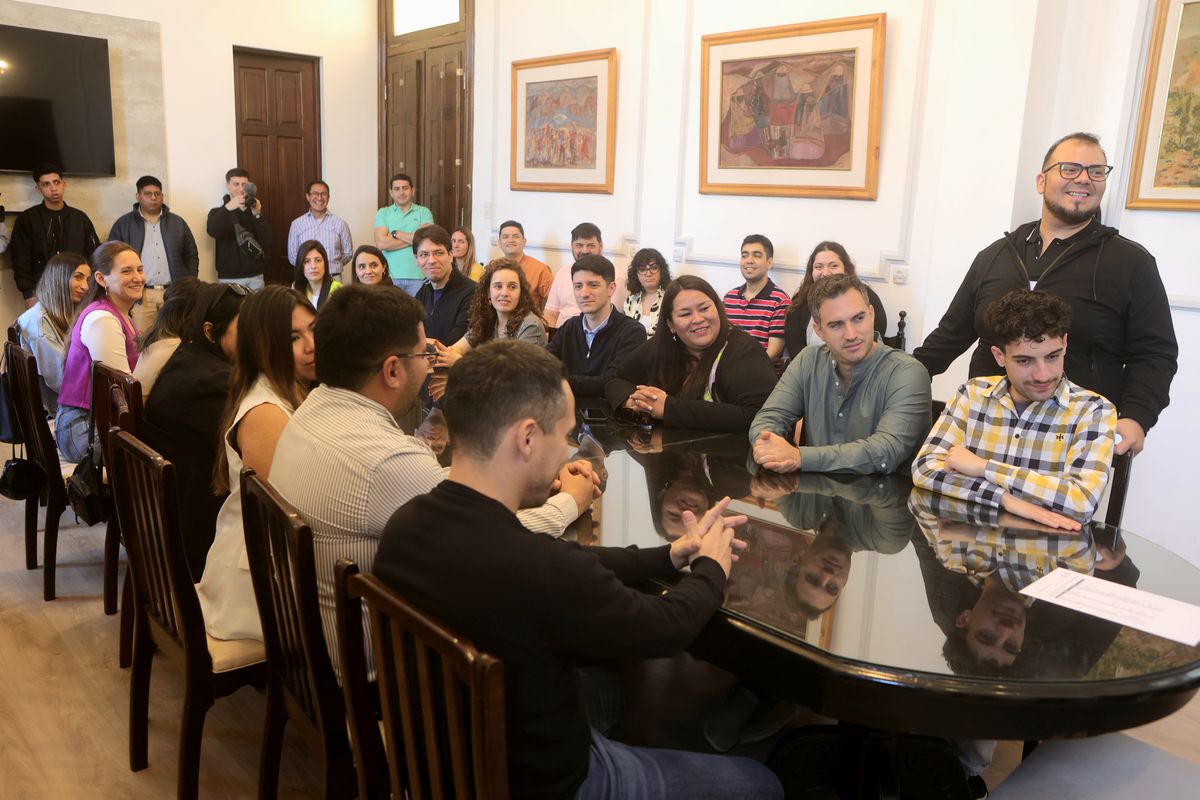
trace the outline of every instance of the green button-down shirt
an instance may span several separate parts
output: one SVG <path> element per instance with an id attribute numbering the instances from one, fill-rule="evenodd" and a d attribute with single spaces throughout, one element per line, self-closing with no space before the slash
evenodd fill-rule
<path id="1" fill-rule="evenodd" d="M 402 211 L 394 202 L 392 205 L 379 209 L 375 219 L 375 227 L 385 227 L 389 233 L 396 231 L 407 233 L 415 233 L 421 226 L 433 223 L 433 218 L 429 208 L 413 203 L 407 212 Z M 389 276 L 393 279 L 419 279 L 423 276 L 415 261 L 415 257 L 411 247 L 402 247 L 397 249 L 384 251 L 388 264 Z"/>
<path id="2" fill-rule="evenodd" d="M 763 408 L 757 414 L 748 432 L 752 443 L 764 429 L 791 441 L 796 421 L 804 418 L 804 445 L 800 447 L 801 471 L 838 472 L 861 474 L 887 473 L 906 470 L 913 453 L 928 431 L 931 421 L 931 388 L 928 374 L 922 365 L 906 353 L 884 345 L 876 333 L 874 350 L 863 362 L 853 367 L 849 386 L 844 386 L 828 347 L 807 347 L 789 364 Z"/>

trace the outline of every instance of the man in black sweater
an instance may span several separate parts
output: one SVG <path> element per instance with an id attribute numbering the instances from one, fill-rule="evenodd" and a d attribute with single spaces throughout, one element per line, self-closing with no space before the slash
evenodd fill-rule
<path id="1" fill-rule="evenodd" d="M 33 294 L 44 267 L 49 258 L 62 251 L 75 252 L 88 259 L 100 242 L 92 222 L 82 210 L 67 206 L 64 199 L 66 184 L 62 169 L 56 165 L 46 163 L 31 172 L 33 180 L 43 198 L 43 202 L 26 210 L 15 219 L 9 251 L 16 285 L 23 295 L 27 307 L 32 307 L 37 301 Z"/>
<path id="2" fill-rule="evenodd" d="M 223 197 L 223 205 L 210 210 L 207 220 L 207 232 L 215 239 L 215 264 L 219 282 L 240 284 L 257 291 L 264 287 L 263 262 L 265 253 L 272 245 L 272 232 L 269 222 L 263 213 L 263 204 L 256 194 L 247 191 L 248 187 L 253 187 L 248 171 L 240 168 L 232 168 L 226 174 L 228 194 Z"/>
<path id="3" fill-rule="evenodd" d="M 425 308 L 425 333 L 428 338 L 437 340 L 448 346 L 453 345 L 465 334 L 468 326 L 470 306 L 477 284 L 455 268 L 451 252 L 450 234 L 436 223 L 420 227 L 414 234 L 412 249 L 418 266 L 425 277 L 425 281 L 417 291 L 415 297 Z"/>
<path id="4" fill-rule="evenodd" d="M 443 408 L 456 445 L 449 479 L 401 507 L 385 527 L 373 572 L 393 589 L 505 663 L 508 769 L 513 798 L 665 797 L 714 798 L 782 798 L 781 784 L 762 764 L 745 759 L 629 747 L 609 741 L 589 726 L 582 706 L 577 662 L 626 656 L 663 657 L 679 651 L 694 638 L 721 603 L 735 542 L 731 528 L 746 517 L 722 517 L 728 497 L 698 520 L 686 513 L 687 533 L 671 544 L 652 549 L 583 547 L 527 531 L 514 512 L 544 502 L 568 453 L 566 436 L 574 424 L 574 403 L 560 364 L 542 349 L 525 342 L 498 340 L 464 356 L 450 371 Z M 668 594 L 644 593 L 628 587 L 654 577 L 672 577 L 688 563 L 692 568 Z"/>
<path id="5" fill-rule="evenodd" d="M 616 289 L 614 265 L 602 255 L 584 255 L 570 267 L 574 296 L 581 313 L 564 321 L 548 345 L 548 350 L 562 361 L 567 373 L 570 387 L 580 406 L 605 407 L 605 383 L 615 372 L 617 364 L 646 340 L 645 328 L 639 322 L 617 310 L 610 300 Z"/>
<path id="6" fill-rule="evenodd" d="M 1097 214 L 1111 168 L 1096 136 L 1077 131 L 1062 138 L 1049 148 L 1035 183 L 1043 199 L 1042 219 L 1021 226 L 979 252 L 940 323 L 913 355 L 933 376 L 944 372 L 957 357 L 978 340 L 969 368 L 969 378 L 998 374 L 991 347 L 998 344 L 983 321 L 988 305 L 1014 289 L 1035 289 L 1056 295 L 1070 303 L 1073 312 L 1065 365 L 1066 376 L 1079 386 L 1101 394 L 1116 405 L 1119 417 L 1117 453 L 1142 451 L 1145 435 L 1168 404 L 1170 386 L 1177 367 L 1178 348 L 1168 300 L 1154 257 L 1139 245 L 1099 222 Z"/>

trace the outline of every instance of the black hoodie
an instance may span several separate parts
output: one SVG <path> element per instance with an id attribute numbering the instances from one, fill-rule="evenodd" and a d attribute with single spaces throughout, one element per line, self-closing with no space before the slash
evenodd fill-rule
<path id="1" fill-rule="evenodd" d="M 1120 235 L 1116 229 L 1096 223 L 1076 238 L 1043 270 L 1035 288 L 1065 299 L 1073 309 L 1065 365 L 1068 379 L 1113 401 L 1121 418 L 1132 418 L 1148 431 L 1168 404 L 1170 384 L 1177 368 L 1178 348 L 1167 296 L 1153 256 L 1138 244 Z M 1024 256 L 1026 241 L 1040 223 L 1036 221 L 1021 226 L 984 249 L 976 257 L 939 325 L 913 354 L 934 376 L 941 373 L 976 340 L 980 341 L 970 361 L 969 377 L 1001 374 L 990 348 L 994 342 L 984 322 L 987 306 L 1012 290 L 1030 287 Z"/>

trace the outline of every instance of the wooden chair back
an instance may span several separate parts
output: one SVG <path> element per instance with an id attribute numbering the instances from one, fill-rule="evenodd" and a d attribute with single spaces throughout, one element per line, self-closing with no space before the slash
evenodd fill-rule
<path id="1" fill-rule="evenodd" d="M 161 647 L 173 645 L 183 652 L 189 667 L 205 672 L 212 671 L 202 612 L 186 561 L 179 525 L 179 515 L 174 466 L 125 430 L 110 430 L 109 474 L 128 557 L 127 561 L 133 575 L 136 600 L 144 611 L 155 641 Z"/>
<path id="2" fill-rule="evenodd" d="M 885 335 L 881 337 L 883 342 L 889 346 L 905 352 L 906 342 L 906 337 L 905 333 L 907 312 L 904 309 L 899 312 L 899 319 L 897 325 L 897 333 L 892 336 Z"/>
<path id="3" fill-rule="evenodd" d="M 92 383 L 92 407 L 95 420 L 95 428 L 100 434 L 99 438 L 105 463 L 109 463 L 109 439 L 108 432 L 114 423 L 110 418 L 112 390 L 117 387 L 125 396 L 125 401 L 130 413 L 132 422 L 139 422 L 142 415 L 142 396 L 140 383 L 129 374 L 100 362 L 93 362 Z M 122 429 L 127 430 L 136 435 L 136 426 L 132 429 L 121 425 Z"/>
<path id="4" fill-rule="evenodd" d="M 9 341 L 4 345 L 14 409 L 31 459 L 43 474 L 48 506 L 66 507 L 67 499 L 56 443 L 49 427 L 46 410 L 42 400 L 39 375 L 35 358 L 29 351 Z"/>
<path id="5" fill-rule="evenodd" d="M 504 673 L 503 664 L 399 597 L 375 576 L 360 574 L 353 563 L 343 559 L 336 567 L 337 599 L 339 606 L 339 644 L 343 649 L 343 683 L 347 693 L 347 705 L 362 710 L 362 697 L 350 698 L 350 691 L 361 692 L 365 679 L 365 670 L 351 683 L 350 671 L 363 668 L 361 603 L 366 604 L 373 644 L 386 751 L 393 795 L 422 800 L 429 797 L 484 798 L 508 798 L 506 754 Z M 346 651 L 357 639 L 358 665 Z"/>
<path id="6" fill-rule="evenodd" d="M 1106 524 L 1120 529 L 1130 480 L 1134 453 L 1130 450 L 1123 454 L 1114 456 L 1110 493 L 1105 519 Z"/>
<path id="7" fill-rule="evenodd" d="M 15 323 L 7 327 L 7 341 L 17 345 L 20 345 L 19 329 Z"/>
<path id="8" fill-rule="evenodd" d="M 325 643 L 318 601 L 312 531 L 297 511 L 268 484 L 257 477 L 250 469 L 241 472 L 242 513 L 247 554 L 265 641 L 270 680 L 280 692 L 290 720 L 296 723 L 314 750 L 349 756 L 345 709 Z"/>

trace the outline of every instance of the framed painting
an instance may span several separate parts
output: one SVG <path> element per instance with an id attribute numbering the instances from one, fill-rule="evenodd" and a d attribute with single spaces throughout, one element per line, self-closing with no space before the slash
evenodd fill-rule
<path id="1" fill-rule="evenodd" d="M 1126 206 L 1133 209 L 1200 210 L 1200 0 L 1158 0 L 1141 99 Z"/>
<path id="2" fill-rule="evenodd" d="M 720 194 L 816 197 L 874 200 L 877 194 L 886 22 L 886 14 L 879 14 L 703 36 L 701 50 L 700 193 Z"/>
<path id="3" fill-rule="evenodd" d="M 512 63 L 512 120 L 510 185 L 513 190 L 613 193 L 616 122 L 617 64 L 615 48 L 557 56 L 517 61 Z"/>

